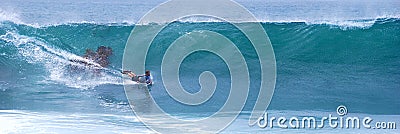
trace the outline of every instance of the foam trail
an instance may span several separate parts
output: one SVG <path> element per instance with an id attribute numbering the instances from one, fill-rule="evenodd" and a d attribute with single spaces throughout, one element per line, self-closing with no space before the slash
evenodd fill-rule
<path id="1" fill-rule="evenodd" d="M 50 45 L 45 41 L 41 39 L 22 35 L 14 32 L 8 32 L 4 35 L 1 35 L 0 38 L 6 42 L 13 44 L 17 48 L 19 53 L 28 63 L 33 64 L 43 65 L 46 69 L 49 74 L 48 80 L 64 84 L 70 87 L 82 89 L 88 89 L 103 84 L 121 84 L 121 79 L 117 75 L 116 71 L 111 69 L 99 68 L 88 67 L 81 64 L 75 63 L 68 61 L 71 59 L 75 59 L 83 61 L 87 61 L 88 60 L 74 54 L 55 47 Z M 76 66 L 80 69 L 77 75 L 71 75 L 71 70 L 67 67 L 71 65 Z M 98 72 L 93 72 L 93 69 L 99 69 L 104 71 Z"/>

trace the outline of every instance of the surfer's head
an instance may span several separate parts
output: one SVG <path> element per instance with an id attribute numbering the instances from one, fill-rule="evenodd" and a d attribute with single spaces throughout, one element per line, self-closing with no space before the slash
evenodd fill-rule
<path id="1" fill-rule="evenodd" d="M 145 73 L 146 76 L 150 76 L 150 71 L 148 70 L 146 70 Z"/>

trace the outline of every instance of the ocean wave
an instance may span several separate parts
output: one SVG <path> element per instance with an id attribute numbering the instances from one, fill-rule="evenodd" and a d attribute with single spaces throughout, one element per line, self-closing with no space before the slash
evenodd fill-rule
<path id="1" fill-rule="evenodd" d="M 234 23 L 250 23 L 248 22 L 272 23 L 280 24 L 287 23 L 304 23 L 308 25 L 328 25 L 333 27 L 337 27 L 342 29 L 361 28 L 368 28 L 372 26 L 376 23 L 383 23 L 395 21 L 400 20 L 400 15 L 387 15 L 385 16 L 379 16 L 366 18 L 352 19 L 330 18 L 331 19 L 309 18 L 285 18 L 263 19 L 259 19 L 256 21 L 247 21 L 231 22 Z M 20 16 L 17 12 L 13 11 L 4 10 L 0 9 L 0 22 L 9 22 L 20 25 L 25 25 L 30 26 L 36 28 L 41 28 L 58 26 L 63 25 L 74 25 L 89 24 L 93 25 L 116 26 L 124 26 L 147 25 L 163 25 L 171 22 L 159 22 L 139 23 L 136 21 L 131 20 L 115 21 L 98 21 L 76 20 L 67 20 L 58 22 L 39 24 L 41 23 L 27 23 L 21 20 Z M 186 17 L 175 20 L 174 22 L 187 23 L 226 23 L 226 21 L 219 19 L 207 16 L 189 16 L 191 17 Z"/>
<path id="2" fill-rule="evenodd" d="M 397 108 L 400 103 L 395 95 L 399 85 L 398 59 L 399 55 L 399 18 L 380 18 L 374 19 L 357 20 L 353 23 L 368 23 L 373 25 L 367 29 L 357 28 L 344 31 L 338 28 L 332 28 L 325 22 L 306 23 L 300 21 L 276 22 L 261 23 L 267 32 L 273 46 L 277 58 L 278 74 L 276 93 L 271 104 L 271 109 L 285 109 L 300 110 L 312 108 L 327 109 L 338 105 L 337 100 L 341 100 L 342 104 L 355 104 L 354 111 L 372 113 L 398 114 L 399 112 L 381 104 L 392 104 Z M 109 85 L 113 86 L 122 84 L 121 76 L 117 70 L 121 70 L 121 63 L 125 45 L 133 26 L 118 26 L 121 24 L 106 24 L 81 22 L 36 28 L 7 21 L 0 24 L 0 57 L 1 73 L 7 73 L 10 69 L 14 72 L 0 78 L 0 87 L 4 88 L 2 92 L 7 92 L 17 86 L 28 90 L 32 87 L 42 89 L 45 84 L 77 89 L 94 89 L 99 92 L 98 88 Z M 146 62 L 146 66 L 154 75 L 154 79 L 158 84 L 154 87 L 158 95 L 162 90 L 162 79 L 155 74 L 161 74 L 159 66 L 163 57 L 159 54 L 165 53 L 170 44 L 183 35 L 195 30 L 212 30 L 220 33 L 232 40 L 249 62 L 250 72 L 257 72 L 257 62 L 255 54 L 248 41 L 240 31 L 233 26 L 225 22 L 212 22 L 204 24 L 196 22 L 198 20 L 191 20 L 187 22 L 176 22 L 166 27 L 153 42 L 148 53 L 149 58 Z M 215 72 L 220 72 L 216 76 L 221 83 L 221 89 L 217 92 L 229 92 L 223 89 L 229 88 L 229 75 L 223 61 L 218 62 L 218 57 L 199 53 L 184 61 L 182 66 L 189 70 L 182 71 L 183 85 L 189 87 L 187 91 L 197 91 L 198 77 L 197 73 L 205 69 L 215 69 Z M 69 75 L 66 65 L 71 64 L 68 59 L 77 58 L 84 53 L 86 48 L 95 49 L 101 45 L 112 47 L 114 54 L 110 60 L 110 67 L 103 69 L 104 73 L 97 76 L 88 69 L 74 74 Z M 319 101 L 293 103 L 292 100 L 301 100 L 311 95 L 316 97 Z M 111 107 L 120 101 L 104 102 L 104 107 Z M 365 109 L 367 106 L 380 107 L 373 110 Z M 374 95 L 379 93 L 388 98 L 386 99 Z M 166 101 L 162 98 L 167 106 L 174 101 Z M 354 94 L 342 94 L 351 90 Z M 256 85 L 251 90 L 256 94 Z M 15 83 L 16 79 L 24 82 Z M 200 63 L 198 59 L 206 60 Z M 249 106 L 245 110 L 253 108 Z M 250 74 L 256 76 L 259 74 Z"/>
<path id="3" fill-rule="evenodd" d="M 382 24 L 390 22 L 399 21 L 400 19 L 400 18 L 377 18 L 375 19 L 352 20 L 340 20 L 342 21 L 334 20 L 317 20 L 313 21 L 299 20 L 278 20 L 268 21 L 246 22 L 234 22 L 235 24 L 246 23 L 255 23 L 278 24 L 301 23 L 303 23 L 307 25 L 327 25 L 335 28 L 339 28 L 343 30 L 352 29 L 356 28 L 367 29 L 371 27 L 376 24 Z M 9 22 L 20 25 L 24 25 L 36 28 L 42 28 L 62 26 L 67 26 L 90 25 L 113 26 L 129 26 L 127 27 L 142 25 L 142 26 L 149 25 L 164 25 L 167 23 L 152 23 L 140 24 L 132 22 L 118 22 L 100 23 L 92 21 L 80 21 L 75 22 L 73 21 L 64 23 L 50 24 L 43 25 L 35 24 L 27 24 L 19 21 L 3 20 L 3 23 L 8 21 Z M 195 20 L 178 20 L 174 22 L 183 23 L 228 23 L 223 21 L 217 20 L 201 20 L 203 21 Z"/>

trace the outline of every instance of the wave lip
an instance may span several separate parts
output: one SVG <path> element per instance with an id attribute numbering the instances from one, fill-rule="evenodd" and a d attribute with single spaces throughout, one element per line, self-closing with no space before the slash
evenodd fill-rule
<path id="1" fill-rule="evenodd" d="M 360 28 L 368 28 L 374 25 L 379 19 L 374 19 L 372 20 L 354 20 L 336 21 L 321 21 L 305 22 L 307 24 L 312 24 L 310 25 L 317 24 L 327 25 L 340 27 L 342 29 Z"/>
<path id="2" fill-rule="evenodd" d="M 400 16 L 396 18 L 378 18 L 370 19 L 348 20 L 309 20 L 295 19 L 289 20 L 291 19 L 285 20 L 286 19 L 280 20 L 267 20 L 249 21 L 233 22 L 236 23 L 253 23 L 251 22 L 260 23 L 273 23 L 277 24 L 294 23 L 304 23 L 308 25 L 326 25 L 339 28 L 344 30 L 348 29 L 359 28 L 366 29 L 371 27 L 378 22 L 380 24 L 400 20 Z M 42 28 L 59 26 L 66 25 L 75 25 L 88 24 L 92 25 L 115 26 L 124 26 L 147 25 L 162 25 L 168 23 L 155 23 L 139 24 L 135 22 L 130 21 L 116 22 L 106 22 L 84 21 L 73 21 L 63 22 L 51 24 L 28 24 L 23 22 L 16 17 L 10 17 L 6 15 L 0 10 L 0 22 L 10 22 L 19 25 L 25 25 L 36 28 Z M 224 21 L 216 19 L 196 18 L 191 18 L 189 19 L 181 19 L 174 21 L 181 23 L 227 23 Z"/>

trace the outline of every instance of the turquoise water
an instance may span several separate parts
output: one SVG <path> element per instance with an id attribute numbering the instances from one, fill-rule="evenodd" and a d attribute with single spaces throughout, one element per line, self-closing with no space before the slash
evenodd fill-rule
<path id="1" fill-rule="evenodd" d="M 6 1 L 6 6 L 0 6 L 0 83 L 0 132 L 33 133 L 39 132 L 74 133 L 97 133 L 99 129 L 104 133 L 143 133 L 152 132 L 137 120 L 131 110 L 125 95 L 120 74 L 122 58 L 126 42 L 132 29 L 136 26 L 133 22 L 143 12 L 149 10 L 160 2 L 155 1 L 138 6 L 140 2 L 121 1 L 117 2 L 70 2 L 66 9 L 71 11 L 73 7 L 85 9 L 76 16 L 72 12 L 66 20 L 62 20 L 54 13 L 42 18 L 45 14 L 33 9 L 28 9 L 26 4 L 15 5 L 19 2 Z M 277 80 L 275 92 L 268 110 L 277 115 L 281 114 L 298 116 L 335 114 L 337 105 L 345 105 L 353 115 L 370 116 L 382 121 L 398 121 L 400 113 L 400 90 L 400 22 L 398 8 L 392 7 L 399 2 L 388 1 L 384 4 L 370 8 L 386 7 L 369 14 L 368 3 L 364 5 L 354 2 L 350 7 L 343 7 L 343 3 L 330 4 L 344 9 L 337 9 L 336 20 L 329 19 L 331 14 L 312 11 L 316 8 L 299 1 L 283 2 L 274 7 L 272 1 L 266 2 L 258 1 L 250 2 L 238 1 L 260 18 L 261 23 L 268 35 L 274 49 L 277 65 Z M 180 80 L 186 91 L 194 93 L 199 90 L 198 77 L 202 71 L 212 71 L 218 80 L 217 89 L 213 97 L 203 105 L 196 107 L 186 106 L 173 100 L 165 90 L 162 84 L 153 85 L 151 93 L 155 100 L 165 111 L 179 116 L 193 118 L 208 116 L 220 108 L 228 96 L 231 82 L 228 68 L 218 56 L 205 52 L 198 52 L 191 55 L 184 60 L 180 69 Z M 258 58 L 248 41 L 239 30 L 229 23 L 205 21 L 172 22 L 157 36 L 150 47 L 146 67 L 151 70 L 156 83 L 161 83 L 161 55 L 176 38 L 193 31 L 208 30 L 217 32 L 225 36 L 235 43 L 244 56 L 250 71 L 251 81 L 260 81 Z M 260 83 L 256 82 L 250 84 L 250 94 L 242 113 L 234 123 L 224 131 L 228 133 L 237 132 L 315 132 L 332 133 L 336 132 L 355 133 L 369 132 L 365 129 L 357 130 L 324 129 L 320 130 L 274 129 L 268 130 L 247 126 L 247 119 L 256 99 Z M 69 67 L 72 63 L 68 60 L 84 54 L 86 48 L 96 49 L 101 44 L 113 48 L 115 54 L 110 57 L 111 64 L 99 73 L 95 73 L 88 68 L 72 73 Z M 101 9 L 106 5 L 115 5 L 105 10 L 113 10 L 117 7 L 126 6 L 137 6 L 138 15 L 134 16 L 132 21 L 124 21 L 125 14 L 98 16 L 89 13 L 85 7 L 91 7 L 96 11 Z M 40 2 L 32 2 L 34 8 L 49 7 L 56 12 L 61 12 L 59 4 Z M 304 11 L 311 11 L 315 13 L 310 17 L 308 12 L 297 16 L 279 12 L 283 7 Z M 373 133 L 398 133 L 398 130 L 374 130 Z M 270 19 L 262 18 L 267 12 L 271 15 Z M 321 3 L 320 10 L 334 10 L 326 8 Z M 138 25 L 151 27 L 158 24 Z M 289 5 L 299 5 L 294 7 Z"/>

